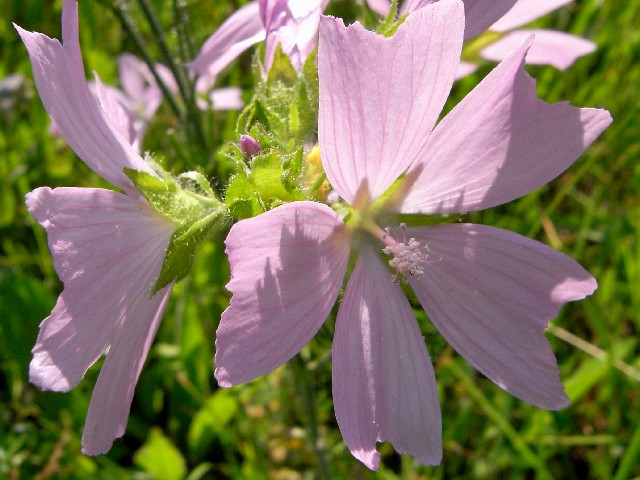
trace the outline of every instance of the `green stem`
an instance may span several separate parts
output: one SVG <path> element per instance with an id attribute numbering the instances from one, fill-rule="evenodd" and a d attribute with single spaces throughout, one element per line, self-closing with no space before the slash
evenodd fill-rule
<path id="1" fill-rule="evenodd" d="M 121 4 L 121 0 L 119 0 L 114 4 L 109 4 L 104 0 L 97 0 L 102 4 L 110 8 L 120 22 L 122 26 L 136 46 L 163 93 L 164 97 L 167 98 L 171 108 L 176 116 L 181 119 L 183 114 L 173 95 L 161 77 L 158 73 L 152 58 L 134 27 L 124 12 L 126 9 Z"/>
<path id="2" fill-rule="evenodd" d="M 491 403 L 464 370 L 453 360 L 449 360 L 441 366 L 448 369 L 462 382 L 469 394 L 479 405 L 510 441 L 514 448 L 521 456 L 524 461 L 536 470 L 540 478 L 551 478 L 550 473 L 532 450 L 526 444 L 523 439 L 511 425 L 501 412 L 495 409 Z"/>
<path id="3" fill-rule="evenodd" d="M 295 377 L 300 386 L 306 411 L 307 421 L 310 436 L 319 466 L 319 478 L 329 480 L 332 478 L 331 472 L 325 457 L 324 451 L 319 442 L 319 438 L 317 420 L 317 414 L 314 389 L 309 375 L 309 371 L 305 362 L 299 353 L 293 358 L 291 363 L 293 367 Z"/>
<path id="4" fill-rule="evenodd" d="M 166 36 L 163 29 L 148 0 L 138 0 L 144 14 L 147 19 L 167 65 L 174 77 L 187 110 L 187 116 L 191 123 L 195 129 L 196 136 L 205 151 L 209 151 L 209 147 L 207 138 L 202 127 L 200 112 L 196 104 L 195 89 L 189 85 L 184 71 L 178 69 L 166 41 Z"/>

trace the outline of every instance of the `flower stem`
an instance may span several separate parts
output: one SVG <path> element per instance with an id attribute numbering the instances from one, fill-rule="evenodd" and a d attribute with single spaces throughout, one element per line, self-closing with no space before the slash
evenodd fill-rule
<path id="1" fill-rule="evenodd" d="M 144 43 L 125 13 L 126 8 L 121 5 L 121 1 L 119 0 L 114 4 L 109 4 L 104 0 L 98 1 L 111 9 L 120 22 L 122 26 L 138 49 L 145 63 L 146 63 L 160 88 L 164 96 L 168 101 L 172 110 L 178 118 L 182 118 L 183 114 L 173 95 L 157 71 L 152 58 Z"/>
<path id="2" fill-rule="evenodd" d="M 184 71 L 178 69 L 166 41 L 166 36 L 162 27 L 148 0 L 137 0 L 153 32 L 162 54 L 167 65 L 174 77 L 187 111 L 187 116 L 194 128 L 199 142 L 205 151 L 209 151 L 209 147 L 207 138 L 202 127 L 200 112 L 197 107 L 195 100 L 195 92 L 193 87 L 190 87 Z"/>
<path id="3" fill-rule="evenodd" d="M 319 466 L 319 478 L 327 480 L 333 479 L 325 455 L 324 450 L 319 441 L 318 427 L 317 422 L 317 414 L 314 387 L 312 384 L 307 366 L 302 356 L 299 354 L 292 359 L 291 363 L 293 367 L 295 377 L 302 391 L 302 395 L 306 412 L 308 429 L 310 437 Z"/>

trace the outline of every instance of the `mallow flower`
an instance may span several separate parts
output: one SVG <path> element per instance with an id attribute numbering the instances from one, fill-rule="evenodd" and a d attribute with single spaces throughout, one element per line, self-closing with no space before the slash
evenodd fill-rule
<path id="1" fill-rule="evenodd" d="M 316 46 L 319 20 L 321 14 L 330 0 L 254 0 L 242 7 L 233 14 L 206 40 L 194 61 L 188 65 L 193 74 L 215 77 L 228 65 L 243 52 L 256 43 L 265 41 L 265 54 L 264 65 L 267 72 L 270 68 L 278 45 L 289 58 L 295 69 L 300 71 L 307 57 Z"/>
<path id="2" fill-rule="evenodd" d="M 62 16 L 62 44 L 40 33 L 26 31 L 16 26 L 30 56 L 36 85 L 44 106 L 64 138 L 79 157 L 95 172 L 125 193 L 99 188 L 38 188 L 28 194 L 26 201 L 30 213 L 45 228 L 55 269 L 65 286 L 53 310 L 41 324 L 29 371 L 30 381 L 44 390 L 67 392 L 78 384 L 88 369 L 109 349 L 91 398 L 82 439 L 83 452 L 92 455 L 108 452 L 114 439 L 124 434 L 135 386 L 170 296 L 172 283 L 154 293 L 154 286 L 160 274 L 170 239 L 177 227 L 175 223 L 152 208 L 124 173 L 125 168 L 155 176 L 154 170 L 140 156 L 107 115 L 89 89 L 85 77 L 78 37 L 78 12 L 76 0 L 64 0 Z"/>
<path id="3" fill-rule="evenodd" d="M 593 42 L 567 33 L 543 29 L 519 29 L 524 25 L 533 21 L 569 3 L 573 0 L 464 0 L 466 20 L 465 40 L 471 40 L 488 30 L 497 37 L 478 51 L 479 56 L 491 61 L 502 61 L 516 48 L 524 42 L 531 34 L 535 34 L 535 40 L 527 53 L 526 64 L 543 65 L 551 65 L 561 70 L 567 69 L 579 58 L 595 51 L 596 46 Z M 440 0 L 405 0 L 398 11 L 402 16 Z M 376 0 L 370 3 L 372 9 L 383 15 L 388 13 L 391 3 L 387 0 Z M 477 65 L 463 60 L 459 68 L 458 77 L 463 77 L 472 73 L 477 69 Z"/>
<path id="4" fill-rule="evenodd" d="M 313 337 L 328 316 L 340 292 L 353 253 L 355 258 L 337 315 L 333 345 L 333 398 L 338 425 L 349 450 L 369 468 L 378 469 L 377 441 L 389 441 L 398 452 L 410 454 L 424 464 L 438 464 L 442 454 L 439 397 L 432 364 L 410 304 L 399 283 L 409 284 L 431 321 L 452 346 L 487 377 L 512 395 L 542 408 L 559 409 L 568 404 L 555 359 L 543 330 L 564 303 L 584 298 L 596 289 L 596 280 L 575 261 L 538 242 L 498 228 L 462 223 L 406 227 L 395 219 L 401 214 L 441 215 L 480 210 L 511 201 L 548 182 L 569 167 L 612 121 L 608 111 L 573 107 L 566 103 L 548 104 L 537 98 L 534 80 L 522 68 L 531 38 L 499 65 L 436 126 L 457 71 L 465 27 L 463 3 L 458 0 L 442 0 L 412 13 L 389 39 L 365 30 L 359 23 L 345 27 L 341 19 L 321 18 L 318 57 L 320 89 L 319 140 L 321 159 L 329 182 L 347 205 L 346 209 L 308 201 L 291 202 L 233 226 L 226 240 L 232 275 L 227 287 L 233 296 L 217 330 L 215 376 L 223 388 L 247 382 L 274 369 L 295 355 Z"/>

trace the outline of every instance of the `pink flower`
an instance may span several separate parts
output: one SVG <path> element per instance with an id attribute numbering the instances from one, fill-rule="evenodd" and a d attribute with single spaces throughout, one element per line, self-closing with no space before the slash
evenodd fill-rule
<path id="1" fill-rule="evenodd" d="M 92 455 L 108 452 L 114 439 L 124 434 L 135 386 L 170 295 L 171 284 L 153 295 L 153 287 L 160 274 L 168 244 L 176 225 L 149 206 L 123 172 L 124 167 L 156 175 L 116 127 L 110 123 L 112 119 L 99 105 L 86 84 L 78 37 L 77 1 L 64 0 L 62 18 L 63 44 L 40 33 L 26 31 L 16 26 L 30 55 L 36 85 L 45 108 L 71 147 L 86 164 L 107 181 L 124 190 L 125 194 L 103 189 L 87 188 L 38 188 L 27 195 L 28 210 L 46 230 L 55 268 L 65 287 L 51 314 L 41 324 L 30 367 L 30 381 L 45 390 L 68 391 L 76 386 L 90 367 L 109 349 L 90 402 L 82 440 L 83 452 Z"/>
<path id="2" fill-rule="evenodd" d="M 538 65 L 551 65 L 561 70 L 567 69 L 579 58 L 596 50 L 596 44 L 580 37 L 560 32 L 541 29 L 513 30 L 541 17 L 571 2 L 571 0 L 464 0 L 466 21 L 465 40 L 474 38 L 488 30 L 503 33 L 503 37 L 490 44 L 479 52 L 481 57 L 493 61 L 502 61 L 531 35 L 535 33 L 535 39 L 526 57 L 526 63 Z M 436 2 L 439 0 L 407 0 L 401 3 L 400 14 L 407 14 L 425 6 Z M 369 5 L 382 16 L 389 12 L 389 0 L 377 0 Z M 458 79 L 474 72 L 478 68 L 474 63 L 461 62 Z"/>
<path id="3" fill-rule="evenodd" d="M 265 41 L 265 70 L 270 70 L 277 44 L 280 44 L 283 52 L 288 55 L 295 69 L 300 70 L 306 58 L 316 46 L 319 18 L 329 0 L 254 0 L 241 8 L 225 21 L 204 44 L 194 61 L 189 64 L 190 70 L 195 74 L 215 77 L 240 54 L 253 45 L 261 41 Z"/>
<path id="4" fill-rule="evenodd" d="M 435 127 L 458 68 L 464 28 L 463 4 L 457 0 L 442 0 L 409 16 L 391 38 L 380 37 L 357 24 L 345 27 L 340 19 L 321 18 L 318 60 L 320 84 L 319 142 L 324 168 L 331 185 L 351 207 L 344 219 L 326 205 L 306 201 L 287 204 L 234 225 L 225 241 L 231 267 L 231 303 L 222 316 L 217 335 L 216 378 L 221 386 L 230 387 L 263 375 L 290 359 L 314 336 L 330 312 L 340 292 L 352 249 L 358 255 L 338 312 L 333 348 L 333 396 L 337 421 L 348 448 L 369 468 L 378 469 L 377 441 L 390 441 L 398 452 L 411 454 L 424 464 L 438 464 L 442 455 L 439 401 L 433 368 L 409 303 L 398 284 L 392 281 L 387 262 L 395 267 L 395 277 L 411 286 L 434 325 L 458 352 L 502 388 L 521 399 L 543 408 L 558 409 L 568 404 L 555 359 L 543 331 L 564 303 L 586 297 L 596 289 L 596 281 L 575 261 L 538 242 L 501 229 L 469 224 L 412 227 L 390 226 L 396 214 L 447 214 L 483 209 L 511 201 L 548 182 L 566 169 L 611 122 L 608 111 L 576 108 L 564 103 L 550 105 L 537 98 L 534 81 L 524 72 L 523 63 L 530 40 L 504 61 Z M 391 186 L 396 187 L 390 198 L 386 193 Z"/>
<path id="5" fill-rule="evenodd" d="M 129 54 L 121 54 L 118 61 L 120 82 L 123 90 L 102 84 L 96 76 L 97 80 L 88 85 L 98 100 L 113 127 L 118 129 L 121 134 L 131 143 L 139 153 L 141 149 L 143 138 L 149 123 L 162 102 L 163 98 L 162 91 L 151 71 L 146 64 L 133 55 Z M 197 106 L 202 110 L 207 110 L 213 107 L 218 111 L 241 109 L 244 105 L 241 96 L 241 89 L 232 87 L 213 89 L 215 78 L 204 76 L 197 78 L 195 88 L 199 98 L 196 99 Z M 171 71 L 165 65 L 157 63 L 155 68 L 169 91 L 174 95 L 179 93 L 179 88 Z"/>
<path id="6" fill-rule="evenodd" d="M 547 64 L 561 70 L 567 69 L 579 58 L 595 51 L 597 47 L 595 43 L 577 36 L 562 32 L 540 29 L 519 29 L 520 27 L 557 9 L 571 2 L 571 0 L 519 0 L 508 12 L 488 29 L 506 34 L 480 51 L 480 56 L 492 61 L 501 61 L 505 58 L 527 38 L 532 34 L 535 34 L 535 39 L 525 59 L 528 64 Z"/>

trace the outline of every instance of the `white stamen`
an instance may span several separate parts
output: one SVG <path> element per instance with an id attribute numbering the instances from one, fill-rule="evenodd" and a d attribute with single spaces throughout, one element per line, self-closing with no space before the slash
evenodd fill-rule
<path id="1" fill-rule="evenodd" d="M 407 242 L 406 235 L 406 224 L 399 225 L 403 232 L 403 238 L 401 243 L 390 231 L 389 226 L 384 230 L 387 234 L 384 238 L 388 243 L 382 252 L 388 255 L 393 255 L 393 258 L 389 261 L 389 265 L 397 271 L 407 283 L 410 277 L 420 278 L 424 274 L 424 270 L 428 260 L 428 247 L 411 238 Z M 396 273 L 394 280 L 398 281 L 398 276 Z M 387 240 L 390 236 L 393 240 Z"/>

